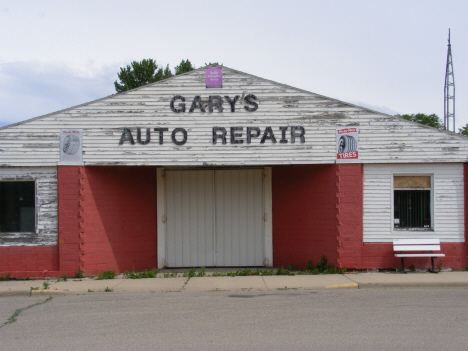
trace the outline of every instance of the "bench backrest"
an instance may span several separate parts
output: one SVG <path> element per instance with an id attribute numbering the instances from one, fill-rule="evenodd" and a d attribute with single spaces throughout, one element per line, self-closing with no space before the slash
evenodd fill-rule
<path id="1" fill-rule="evenodd" d="M 440 251 L 440 239 L 393 239 L 393 250 L 396 251 Z"/>

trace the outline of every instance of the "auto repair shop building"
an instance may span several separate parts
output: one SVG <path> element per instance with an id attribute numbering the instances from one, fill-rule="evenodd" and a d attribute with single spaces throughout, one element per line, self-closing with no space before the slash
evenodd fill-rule
<path id="1" fill-rule="evenodd" d="M 442 241 L 443 267 L 463 268 L 467 266 L 466 215 L 468 138 L 407 121 L 224 67 L 212 65 L 119 94 L 8 126 L 0 128 L 0 274 L 10 273 L 12 277 L 56 276 L 81 270 L 91 275 L 110 269 L 118 272 L 167 267 L 187 267 L 304 266 L 309 259 L 316 265 L 324 254 L 337 268 L 397 268 L 401 262 L 394 256 L 392 240 L 398 238 L 438 238 Z M 429 267 L 429 257 L 407 260 L 418 268 Z"/>

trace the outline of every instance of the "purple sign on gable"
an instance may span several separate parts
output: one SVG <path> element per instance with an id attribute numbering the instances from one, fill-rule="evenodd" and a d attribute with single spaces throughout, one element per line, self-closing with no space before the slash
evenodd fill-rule
<path id="1" fill-rule="evenodd" d="M 220 67 L 213 67 L 209 68 L 206 68 L 206 87 L 209 88 L 218 88 L 222 87 L 222 68 Z"/>

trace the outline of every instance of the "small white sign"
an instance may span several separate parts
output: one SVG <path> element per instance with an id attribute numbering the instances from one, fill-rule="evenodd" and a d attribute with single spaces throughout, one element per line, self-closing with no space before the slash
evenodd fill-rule
<path id="1" fill-rule="evenodd" d="M 60 162 L 82 162 L 82 129 L 60 129 Z"/>

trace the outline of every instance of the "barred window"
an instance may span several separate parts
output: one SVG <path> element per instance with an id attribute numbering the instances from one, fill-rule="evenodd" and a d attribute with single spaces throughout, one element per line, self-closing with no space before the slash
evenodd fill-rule
<path id="1" fill-rule="evenodd" d="M 394 176 L 394 228 L 423 228 L 428 229 L 432 228 L 431 213 L 431 176 Z"/>

